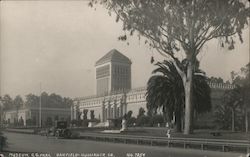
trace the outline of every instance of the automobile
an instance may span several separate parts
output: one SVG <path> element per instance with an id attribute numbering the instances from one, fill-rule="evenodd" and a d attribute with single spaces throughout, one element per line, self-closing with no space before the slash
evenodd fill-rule
<path id="1" fill-rule="evenodd" d="M 70 138 L 72 134 L 71 130 L 67 127 L 67 121 L 56 121 L 55 124 L 56 125 L 48 129 L 46 134 L 48 138 L 50 136 L 54 136 L 58 138 Z"/>

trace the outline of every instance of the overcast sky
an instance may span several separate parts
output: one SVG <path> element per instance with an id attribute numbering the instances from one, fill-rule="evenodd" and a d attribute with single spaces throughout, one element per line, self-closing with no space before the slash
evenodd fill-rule
<path id="1" fill-rule="evenodd" d="M 118 41 L 117 37 L 123 33 L 121 23 L 116 23 L 114 16 L 109 16 L 105 8 L 99 7 L 95 10 L 87 6 L 87 2 L 81 1 L 1 1 L 0 15 L 1 19 L 0 28 L 0 45 L 1 61 L 0 63 L 1 95 L 8 94 L 15 96 L 19 94 L 23 96 L 29 93 L 39 94 L 39 83 L 41 82 L 43 91 L 50 93 L 55 93 L 74 98 L 75 97 L 91 95 L 95 94 L 95 70 L 94 66 L 95 62 L 110 50 L 115 48 L 132 60 L 132 88 L 145 86 L 151 72 L 155 67 L 150 62 L 150 57 L 153 56 L 160 59 L 160 56 L 145 46 L 143 41 L 139 42 L 137 37 L 133 37 L 130 41 L 129 47 L 125 42 Z M 218 41 L 214 40 L 205 45 L 199 58 L 201 61 L 201 68 L 210 76 L 221 77 L 227 81 L 230 77 L 231 70 L 237 71 L 249 61 L 249 30 L 246 29 L 243 36 L 244 40 L 244 44 L 237 44 L 234 50 L 230 51 L 220 48 Z"/>

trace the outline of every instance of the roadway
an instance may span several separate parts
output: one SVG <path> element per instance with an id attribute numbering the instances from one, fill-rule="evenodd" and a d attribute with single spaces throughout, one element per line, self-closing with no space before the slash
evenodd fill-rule
<path id="1" fill-rule="evenodd" d="M 146 146 L 129 144 L 113 143 L 101 142 L 91 141 L 79 139 L 63 139 L 47 138 L 43 136 L 30 134 L 24 134 L 16 133 L 4 132 L 4 134 L 7 138 L 8 144 L 8 148 L 5 148 L 6 151 L 11 152 L 27 152 L 50 153 L 51 157 L 56 156 L 57 153 L 82 153 L 86 155 L 96 153 L 98 154 L 93 156 L 91 157 L 96 157 L 101 154 L 106 154 L 106 156 L 110 155 L 110 157 L 137 157 L 154 157 L 245 157 L 246 155 L 238 153 L 218 152 L 210 151 L 206 151 L 186 149 L 175 148 L 159 147 Z M 135 154 L 137 153 L 141 153 L 143 154 Z M 141 155 L 143 156 L 137 156 Z"/>

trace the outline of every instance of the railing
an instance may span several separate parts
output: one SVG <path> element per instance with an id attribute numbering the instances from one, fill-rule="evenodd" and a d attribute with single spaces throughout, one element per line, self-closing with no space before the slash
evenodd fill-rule
<path id="1" fill-rule="evenodd" d="M 250 149 L 250 141 L 244 140 L 231 140 L 211 139 L 189 138 L 172 138 L 158 137 L 144 136 L 122 135 L 107 134 L 91 133 L 85 133 L 81 134 L 81 138 L 100 141 L 117 142 L 124 143 L 141 144 L 145 144 L 153 146 L 160 146 L 177 147 L 181 147 L 185 149 L 188 148 L 197 148 L 203 150 L 219 150 L 224 152 L 227 151 L 238 151 L 246 153 L 249 153 Z"/>
<path id="2" fill-rule="evenodd" d="M 211 88 L 225 89 L 231 89 L 235 88 L 235 85 L 224 83 L 218 83 L 208 82 L 208 84 L 210 87 Z"/>

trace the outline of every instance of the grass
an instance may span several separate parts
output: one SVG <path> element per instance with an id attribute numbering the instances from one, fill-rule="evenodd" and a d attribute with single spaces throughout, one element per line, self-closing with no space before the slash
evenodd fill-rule
<path id="1" fill-rule="evenodd" d="M 173 132 L 171 133 L 171 137 L 190 138 L 197 138 L 214 139 L 218 139 L 237 140 L 249 140 L 250 142 L 250 132 L 247 133 L 243 132 L 234 132 L 222 130 L 217 131 L 221 133 L 221 136 L 214 136 L 210 133 L 214 131 L 214 130 L 205 130 L 200 129 L 202 130 L 194 130 L 194 133 L 189 135 L 185 135 L 182 133 Z M 163 127 L 157 127 L 159 128 L 153 127 L 131 127 L 127 129 L 129 130 L 123 133 L 124 134 L 131 135 L 150 136 L 162 137 L 166 137 L 166 133 L 167 129 Z"/>

